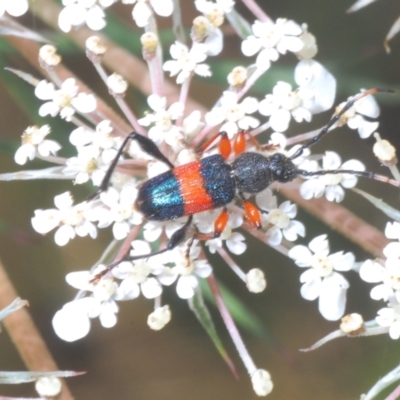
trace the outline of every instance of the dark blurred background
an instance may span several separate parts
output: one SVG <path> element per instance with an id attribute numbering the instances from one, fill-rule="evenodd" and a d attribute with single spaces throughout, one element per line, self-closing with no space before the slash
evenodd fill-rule
<path id="1" fill-rule="evenodd" d="M 52 208 L 55 195 L 71 189 L 78 199 L 90 192 L 90 188 L 74 188 L 69 181 L 24 181 L 18 182 L 0 182 L 0 256 L 21 297 L 30 301 L 29 310 L 61 369 L 87 371 L 87 375 L 67 380 L 76 399 L 162 400 L 177 399 L 256 399 L 246 373 L 216 310 L 210 306 L 219 332 L 240 373 L 241 381 L 235 380 L 185 302 L 178 299 L 173 288 L 166 290 L 165 302 L 170 304 L 173 315 L 171 323 L 160 332 L 150 331 L 145 322 L 154 305 L 142 298 L 121 304 L 116 327 L 104 330 L 95 319 L 88 337 L 74 343 L 65 343 L 55 335 L 50 322 L 54 313 L 76 294 L 63 278 L 70 271 L 88 269 L 99 257 L 111 237 L 109 231 L 101 231 L 98 240 L 76 239 L 61 249 L 54 244 L 53 233 L 43 237 L 33 231 L 30 220 L 36 208 Z M 273 250 L 248 237 L 248 252 L 236 259 L 245 270 L 258 266 L 266 272 L 268 289 L 260 295 L 250 294 L 218 257 L 211 257 L 217 277 L 262 321 L 267 334 L 261 337 L 245 329 L 241 329 L 246 343 L 258 366 L 271 372 L 275 386 L 270 399 L 291 399 L 345 400 L 356 399 L 399 362 L 398 343 L 385 336 L 335 341 L 314 352 L 301 354 L 298 349 L 307 347 L 339 325 L 325 321 L 317 311 L 317 302 L 304 301 L 300 295 L 299 268 Z M 378 86 L 399 89 L 400 53 L 400 35 L 391 42 L 392 52 L 389 56 L 384 51 L 383 40 L 394 21 L 400 14 L 400 3 L 394 0 L 379 1 L 354 14 L 345 14 L 352 0 L 323 1 L 319 0 L 258 1 L 272 18 L 286 17 L 300 23 L 306 22 L 318 41 L 319 52 L 316 59 L 327 67 L 337 79 L 338 89 L 336 104 L 363 88 Z M 39 121 L 37 112 L 40 102 L 35 100 L 30 87 L 1 71 L 0 93 L 0 172 L 17 171 L 13 156 L 24 128 L 33 123 L 51 123 L 56 140 L 66 144 L 73 126 L 51 120 Z M 217 72 L 210 81 L 194 81 L 191 96 L 210 108 L 226 85 L 226 80 L 218 77 L 235 65 L 247 65 L 251 60 L 242 58 L 236 37 L 228 36 L 223 56 L 210 61 Z M 107 93 L 82 52 L 60 35 L 48 30 L 30 13 L 22 19 L 30 29 L 38 29 L 57 43 L 66 65 L 98 93 Z M 388 174 L 371 155 L 372 139 L 361 141 L 356 132 L 343 129 L 329 136 L 317 146 L 317 151 L 338 150 L 343 160 L 358 158 L 365 162 L 369 170 Z M 370 286 L 360 281 L 355 273 L 346 274 L 350 282 L 347 312 L 361 312 L 366 319 L 372 319 L 383 304 L 370 300 Z M 399 148 L 400 98 L 381 95 L 378 100 L 382 107 L 379 132 Z M 328 232 L 333 251 L 354 251 L 359 262 L 370 256 L 300 210 L 298 218 L 307 224 L 307 242 L 317 235 Z M 262 98 L 278 80 L 293 80 L 294 57 L 288 56 L 281 59 L 252 94 Z M 357 210 L 357 214 L 383 230 L 388 219 L 355 194 L 347 193 L 344 205 Z M 24 366 L 7 334 L 3 332 L 0 337 L 0 370 L 25 370 Z M 9 66 L 39 75 L 2 38 L 0 58 L 1 66 Z M 398 192 L 379 183 L 363 181 L 359 187 L 385 199 L 398 209 Z M 112 8 L 113 18 L 119 18 L 132 30 L 132 50 L 139 55 L 138 38 L 140 33 L 131 20 L 129 7 L 118 5 Z M 0 386 L 0 395 L 34 396 L 33 385 Z M 303 132 L 322 125 L 330 119 L 329 112 L 315 118 L 312 126 L 298 125 L 292 132 Z M 146 109 L 145 97 L 132 90 L 127 100 L 134 102 L 138 113 Z M 190 1 L 181 1 L 186 27 L 196 14 Z M 43 168 L 46 164 L 36 160 L 24 169 Z M 160 29 L 168 29 L 170 21 L 160 20 Z M 238 9 L 251 18 L 239 3 Z M 107 34 L 116 33 L 109 26 Z"/>

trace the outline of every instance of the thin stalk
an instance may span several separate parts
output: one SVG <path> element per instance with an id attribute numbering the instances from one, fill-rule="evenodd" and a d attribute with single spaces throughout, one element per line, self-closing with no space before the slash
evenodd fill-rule
<path id="1" fill-rule="evenodd" d="M 192 78 L 192 76 L 191 76 L 183 82 L 181 86 L 180 96 L 179 98 L 179 102 L 185 106 L 186 106 L 186 104 L 188 97 L 190 85 Z M 182 124 L 185 113 L 185 109 L 181 117 L 176 121 L 176 125 L 179 126 L 183 125 Z"/>
<path id="2" fill-rule="evenodd" d="M 246 275 L 240 267 L 235 262 L 226 251 L 223 247 L 218 247 L 217 251 L 221 257 L 226 263 L 233 271 L 242 281 L 246 282 Z"/>
<path id="3" fill-rule="evenodd" d="M 214 275 L 212 274 L 206 279 L 209 285 L 214 297 L 222 318 L 239 354 L 250 376 L 252 376 L 257 369 L 242 339 L 234 321 L 227 307 L 223 298 L 217 282 Z"/>
<path id="4" fill-rule="evenodd" d="M 255 16 L 259 21 L 273 23 L 273 21 L 259 6 L 254 0 L 242 0 L 242 1 L 247 7 Z"/>
<path id="5" fill-rule="evenodd" d="M 146 136 L 146 133 L 142 126 L 139 124 L 135 115 L 123 98 L 117 94 L 113 96 L 118 105 L 125 116 L 135 130 L 135 131 L 140 133 Z M 107 85 L 108 76 L 101 64 L 97 63 L 93 63 L 94 67 L 105 84 Z"/>
<path id="6" fill-rule="evenodd" d="M 160 44 L 156 49 L 156 53 L 154 58 L 148 62 L 150 78 L 152 87 L 152 93 L 160 96 L 164 96 L 164 74 L 162 66 L 163 66 L 163 50 Z M 145 28 L 146 32 L 150 32 L 156 35 L 156 37 L 159 37 L 156 18 L 155 17 L 153 12 L 149 19 L 149 23 Z"/>

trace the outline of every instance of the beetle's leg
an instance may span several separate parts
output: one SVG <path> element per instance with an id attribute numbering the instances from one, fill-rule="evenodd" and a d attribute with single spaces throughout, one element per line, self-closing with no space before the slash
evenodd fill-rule
<path id="1" fill-rule="evenodd" d="M 107 189 L 109 182 L 117 164 L 122 153 L 125 147 L 129 140 L 135 140 L 143 151 L 153 157 L 165 163 L 173 170 L 174 166 L 162 153 L 154 142 L 148 138 L 136 132 L 132 132 L 127 136 L 125 138 L 117 152 L 117 153 L 106 173 L 100 185 L 99 189 L 95 192 L 88 196 L 88 201 L 98 196 L 99 194 Z"/>
<path id="2" fill-rule="evenodd" d="M 192 223 L 193 217 L 189 216 L 187 222 L 179 229 L 175 231 L 164 249 L 148 254 L 133 256 L 126 256 L 119 260 L 109 265 L 103 270 L 92 278 L 91 282 L 97 281 L 104 276 L 123 261 L 134 261 L 142 259 L 146 259 L 164 253 L 173 249 L 190 237 L 186 252 L 187 259 L 189 260 L 190 249 L 195 239 L 204 240 L 202 241 L 220 237 L 228 222 L 229 216 L 225 207 L 214 223 L 214 232 L 209 234 L 203 234 L 196 232 L 192 234 L 191 230 L 193 226 Z"/>
<path id="3" fill-rule="evenodd" d="M 134 261 L 142 259 L 147 259 L 153 256 L 159 255 L 171 250 L 176 247 L 189 237 L 188 235 L 192 226 L 192 221 L 193 217 L 189 215 L 189 217 L 185 224 L 180 228 L 173 233 L 170 239 L 165 248 L 149 254 L 145 254 L 136 256 L 126 256 L 119 260 L 109 265 L 92 279 L 92 282 L 96 281 L 105 275 L 122 262 L 125 261 Z M 189 242 L 191 247 L 193 240 L 193 234 Z"/>
<path id="4" fill-rule="evenodd" d="M 197 149 L 197 153 L 201 155 L 201 154 L 209 148 L 220 136 L 221 138 L 218 148 L 219 148 L 219 152 L 224 159 L 226 160 L 229 156 L 231 152 L 231 144 L 226 132 L 222 131 L 224 132 L 219 132 L 213 136 L 205 142 Z"/>
<path id="5" fill-rule="evenodd" d="M 243 205 L 245 212 L 245 217 L 249 224 L 253 227 L 257 229 L 261 229 L 262 225 L 261 216 L 261 214 L 258 208 L 253 204 L 247 200 L 243 199 Z"/>
<path id="6" fill-rule="evenodd" d="M 202 240 L 203 241 L 212 239 L 217 238 L 221 235 L 227 225 L 229 218 L 229 216 L 226 208 L 224 208 L 220 214 L 216 219 L 214 222 L 214 229 L 212 233 L 207 234 L 203 234 L 198 232 L 194 234 L 194 239 Z"/>
<path id="7" fill-rule="evenodd" d="M 248 130 L 240 130 L 237 134 L 235 138 L 234 145 L 233 144 L 235 155 L 237 156 L 243 153 L 246 149 L 246 139 L 249 139 L 254 146 L 255 146 L 257 150 L 262 150 L 262 146 L 259 143 Z"/>

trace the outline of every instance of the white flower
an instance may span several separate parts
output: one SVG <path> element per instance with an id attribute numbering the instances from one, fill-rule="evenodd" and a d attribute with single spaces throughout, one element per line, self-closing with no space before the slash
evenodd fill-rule
<path id="1" fill-rule="evenodd" d="M 296 220 L 291 220 L 297 215 L 297 206 L 287 201 L 283 202 L 278 209 L 277 204 L 277 200 L 270 189 L 267 189 L 256 195 L 256 204 L 262 209 L 268 211 L 268 214 L 262 214 L 263 220 L 263 224 L 267 229 L 266 234 L 268 238 L 268 243 L 272 245 L 279 245 L 284 237 L 286 240 L 293 241 L 297 240 L 298 236 L 305 237 L 305 226 L 300 222 Z"/>
<path id="2" fill-rule="evenodd" d="M 302 99 L 298 91 L 292 91 L 291 85 L 285 82 L 280 81 L 273 87 L 273 94 L 266 95 L 264 100 L 259 103 L 259 112 L 263 115 L 270 117 L 269 122 L 272 129 L 278 132 L 283 132 L 288 129 L 291 116 L 298 122 L 302 122 L 304 120 L 310 123 L 312 116 L 311 112 L 302 106 Z"/>
<path id="3" fill-rule="evenodd" d="M 82 113 L 90 113 L 96 109 L 96 100 L 94 96 L 90 94 L 78 93 L 78 89 L 73 78 L 68 78 L 62 83 L 61 88 L 62 89 L 56 90 L 53 83 L 50 83 L 45 80 L 39 82 L 35 89 L 35 95 L 42 100 L 50 100 L 42 105 L 39 110 L 39 115 L 43 117 L 49 115 L 54 117 L 60 112 L 60 116 L 68 121 L 70 121 L 76 110 Z"/>
<path id="4" fill-rule="evenodd" d="M 72 157 L 66 160 L 66 166 L 62 171 L 64 175 L 75 176 L 74 184 L 81 184 L 87 182 L 90 178 L 95 186 L 100 185 L 109 167 L 109 163 L 102 162 L 99 148 L 93 145 L 90 145 L 79 148 L 77 157 Z"/>
<path id="5" fill-rule="evenodd" d="M 116 315 L 118 311 L 118 306 L 115 301 L 118 287 L 117 283 L 106 274 L 99 279 L 94 279 L 97 274 L 104 270 L 105 266 L 99 265 L 93 272 L 85 271 L 80 271 L 69 273 L 66 277 L 67 282 L 72 286 L 81 290 L 92 292 L 91 296 L 78 299 L 64 305 L 55 315 L 52 322 L 57 335 L 64 340 L 69 341 L 74 341 L 86 336 L 90 329 L 90 318 L 94 318 L 98 317 L 103 327 L 109 328 L 114 326 L 117 321 Z"/>
<path id="6" fill-rule="evenodd" d="M 177 279 L 176 291 L 179 297 L 183 299 L 188 299 L 193 297 L 198 286 L 198 277 L 205 278 L 209 276 L 212 272 L 212 268 L 206 260 L 202 259 L 198 260 L 197 258 L 200 253 L 200 249 L 196 243 L 191 246 L 189 259 L 187 256 L 187 246 L 185 245 L 177 247 L 169 252 L 162 258 L 164 263 L 175 263 L 175 267 L 170 268 L 166 266 L 158 276 L 158 280 L 164 285 L 170 286 Z"/>
<path id="7" fill-rule="evenodd" d="M 206 54 L 210 56 L 215 56 L 221 53 L 223 46 L 223 34 L 221 30 L 213 24 L 213 21 L 211 21 L 206 17 L 202 16 L 198 16 L 193 20 L 193 24 L 191 32 L 191 38 L 194 43 L 202 43 L 206 50 Z"/>
<path id="8" fill-rule="evenodd" d="M 299 37 L 302 33 L 302 29 L 298 24 L 293 21 L 285 19 L 277 19 L 276 23 L 255 21 L 252 27 L 253 35 L 248 36 L 242 43 L 242 51 L 245 56 L 252 56 L 259 52 L 256 61 L 257 67 L 263 70 L 269 69 L 272 61 L 277 61 L 279 54 L 284 54 L 288 51 L 294 52 L 298 52 L 302 49 L 304 45 L 303 41 Z"/>
<path id="9" fill-rule="evenodd" d="M 370 295 L 375 300 L 382 300 L 387 301 L 394 295 L 399 302 L 400 298 L 400 242 L 391 242 L 384 248 L 383 253 L 387 258 L 383 265 L 378 262 L 371 260 L 365 261 L 361 266 L 359 271 L 361 279 L 367 282 L 374 283 L 382 282 L 372 289 Z"/>
<path id="10" fill-rule="evenodd" d="M 113 129 L 109 120 L 104 120 L 97 125 L 95 131 L 84 127 L 80 127 L 71 132 L 69 140 L 72 144 L 77 147 L 79 152 L 82 147 L 92 145 L 94 149 L 98 150 L 102 163 L 111 163 L 114 159 L 121 144 L 121 139 L 112 135 Z"/>
<path id="11" fill-rule="evenodd" d="M 350 129 L 357 129 L 359 134 L 362 139 L 368 138 L 379 126 L 379 121 L 370 121 L 367 119 L 376 119 L 380 114 L 380 109 L 374 97 L 369 95 L 355 102 L 355 104 L 341 116 L 338 122 L 338 126 L 342 126 L 346 123 Z M 340 112 L 347 102 L 342 102 L 336 109 L 336 113 Z M 347 101 L 352 100 L 351 96 Z M 364 92 L 363 88 L 360 92 Z"/>
<path id="12" fill-rule="evenodd" d="M 62 0 L 63 5 L 65 6 L 60 13 L 58 19 L 58 24 L 61 30 L 68 33 L 72 27 L 76 27 L 85 24 L 91 29 L 96 31 L 104 28 L 106 26 L 104 9 L 112 5 L 117 0 Z"/>
<path id="13" fill-rule="evenodd" d="M 10 15 L 14 17 L 18 17 L 24 14 L 28 11 L 29 5 L 28 0 L 1 0 L 0 3 L 0 17 L 2 17 L 5 13 L 6 12 Z"/>
<path id="14" fill-rule="evenodd" d="M 90 330 L 89 310 L 95 301 L 93 298 L 86 297 L 65 304 L 61 310 L 57 311 L 53 318 L 52 323 L 56 334 L 62 339 L 69 342 L 73 342 L 86 336 Z"/>
<path id="15" fill-rule="evenodd" d="M 313 197 L 320 198 L 324 193 L 328 201 L 342 202 L 345 193 L 343 188 L 351 188 L 355 186 L 358 180 L 357 176 L 349 174 L 328 174 L 312 177 L 303 183 L 300 188 L 300 193 L 304 199 L 310 199 Z M 347 170 L 364 171 L 365 167 L 359 160 L 349 160 L 341 165 L 341 158 L 337 153 L 328 151 L 323 158 L 323 170 Z"/>
<path id="16" fill-rule="evenodd" d="M 119 300 L 128 300 L 133 299 L 139 296 L 140 292 L 148 299 L 152 299 L 161 295 L 162 291 L 162 287 L 158 280 L 150 275 L 159 274 L 163 267 L 159 262 L 160 258 L 156 256 L 151 256 L 153 257 L 140 259 L 136 261 L 126 261 L 122 262 L 116 267 L 112 271 L 113 276 L 122 280 L 122 281 L 118 289 L 117 298 Z M 129 256 L 138 256 L 151 253 L 150 245 L 146 242 L 141 240 L 135 240 L 131 243 L 132 249 Z"/>
<path id="17" fill-rule="evenodd" d="M 73 206 L 73 199 L 70 192 L 66 192 L 55 197 L 54 202 L 57 208 L 58 209 L 39 210 L 35 210 L 35 215 L 32 219 L 32 226 L 38 233 L 45 234 L 57 227 L 59 227 L 55 234 L 55 241 L 57 245 L 62 246 L 66 244 L 77 235 L 81 237 L 89 235 L 94 239 L 97 237 L 97 231 L 95 226 L 87 220 L 87 214 L 89 207 L 88 203 L 84 202 Z"/>
<path id="18" fill-rule="evenodd" d="M 148 131 L 149 138 L 158 144 L 164 141 L 170 145 L 174 145 L 181 137 L 181 133 L 179 128 L 173 125 L 173 121 L 182 116 L 183 112 L 183 104 L 178 102 L 174 103 L 166 110 L 166 97 L 161 97 L 155 94 L 153 94 L 148 97 L 148 104 L 154 112 L 146 114 L 144 118 L 138 120 L 139 124 L 146 127 L 152 124 L 155 124 Z"/>
<path id="19" fill-rule="evenodd" d="M 389 328 L 389 334 L 391 338 L 395 340 L 400 338 L 400 305 L 397 299 L 391 298 L 388 306 L 381 309 L 376 313 L 378 314 L 375 320 L 378 325 Z"/>
<path id="20" fill-rule="evenodd" d="M 278 132 L 283 132 L 288 129 L 291 118 L 299 122 L 305 121 L 310 122 L 313 114 L 319 113 L 329 109 L 332 105 L 335 97 L 336 87 L 336 82 L 333 76 L 320 64 L 312 60 L 302 60 L 297 66 L 295 72 L 295 79 L 300 87 L 292 92 L 292 86 L 288 83 L 280 81 L 274 86 L 272 94 L 266 95 L 264 100 L 259 103 L 259 112 L 263 115 L 270 117 L 269 122 L 272 129 Z"/>
<path id="21" fill-rule="evenodd" d="M 294 259 L 296 264 L 301 268 L 308 267 L 312 267 L 301 274 L 300 280 L 303 284 L 301 288 L 301 293 L 302 297 L 308 300 L 314 300 L 319 298 L 319 312 L 328 320 L 338 320 L 344 313 L 346 302 L 346 293 L 350 283 L 340 274 L 335 271 L 348 271 L 352 269 L 355 259 L 354 254 L 340 252 L 329 255 L 329 244 L 327 239 L 327 235 L 322 235 L 313 239 L 309 244 L 308 248 L 301 245 L 293 247 L 288 254 L 290 258 Z"/>
<path id="22" fill-rule="evenodd" d="M 187 46 L 176 41 L 171 47 L 170 52 L 173 60 L 166 61 L 163 66 L 163 70 L 170 72 L 170 76 L 177 76 L 176 83 L 181 84 L 193 75 L 191 74 L 197 74 L 204 77 L 212 76 L 209 66 L 206 64 L 200 64 L 207 58 L 206 51 L 206 47 L 201 44 L 193 44 L 192 48 L 189 50 Z"/>
<path id="23" fill-rule="evenodd" d="M 50 154 L 55 155 L 61 148 L 60 144 L 55 141 L 49 140 L 45 140 L 45 138 L 50 132 L 50 125 L 44 125 L 41 127 L 35 126 L 31 126 L 26 129 L 23 133 L 22 138 L 22 146 L 18 148 L 15 154 L 14 158 L 16 163 L 22 165 L 26 163 L 28 159 L 33 160 L 37 153 L 44 157 L 48 157 Z"/>
<path id="24" fill-rule="evenodd" d="M 98 227 L 103 228 L 107 227 L 113 223 L 113 234 L 115 239 L 120 240 L 124 239 L 130 231 L 132 225 L 138 225 L 142 223 L 142 215 L 134 210 L 134 203 L 136 199 L 138 191 L 135 184 L 129 183 L 124 185 L 120 192 L 114 188 L 109 187 L 108 190 L 100 194 L 100 200 L 108 207 L 100 207 L 92 215 L 93 220 L 99 220 Z"/>
<path id="25" fill-rule="evenodd" d="M 195 5 L 198 11 L 204 14 L 215 27 L 221 26 L 224 21 L 224 14 L 231 12 L 235 4 L 234 0 L 216 0 L 215 2 L 211 1 L 203 0 L 195 0 Z"/>
<path id="26" fill-rule="evenodd" d="M 222 123 L 224 124 L 220 127 L 220 131 L 226 131 L 230 139 L 241 129 L 256 128 L 259 124 L 259 120 L 253 117 L 248 116 L 247 114 L 251 114 L 258 110 L 258 102 L 255 98 L 249 97 L 245 98 L 241 103 L 238 103 L 237 94 L 230 91 L 224 91 L 220 101 L 220 105 L 215 107 L 205 115 L 205 120 L 208 125 L 214 126 Z"/>
<path id="27" fill-rule="evenodd" d="M 314 60 L 310 59 L 304 59 L 298 63 L 295 69 L 294 76 L 296 82 L 299 87 L 297 90 L 298 94 L 301 99 L 301 106 L 307 110 L 312 114 L 320 113 L 331 108 L 335 100 L 336 88 L 336 80 L 332 74 L 322 65 Z"/>
<path id="28" fill-rule="evenodd" d="M 234 1 L 230 0 L 216 0 L 215 2 L 204 0 L 196 0 L 195 3 L 197 10 L 201 12 L 204 16 L 198 17 L 193 21 L 192 40 L 196 42 L 198 41 L 204 44 L 207 49 L 207 54 L 211 56 L 216 56 L 222 51 L 223 45 L 223 33 L 219 27 L 223 24 L 226 14 L 231 12 L 234 6 Z"/>
<path id="29" fill-rule="evenodd" d="M 132 16 L 136 23 L 140 27 L 145 27 L 149 22 L 149 20 L 154 11 L 157 14 L 161 16 L 166 17 L 171 15 L 173 11 L 173 0 L 122 0 L 122 4 L 135 4 L 132 12 Z"/>

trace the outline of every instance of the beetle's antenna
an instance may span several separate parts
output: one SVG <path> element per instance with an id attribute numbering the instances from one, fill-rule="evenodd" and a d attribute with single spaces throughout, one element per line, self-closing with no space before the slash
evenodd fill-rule
<path id="1" fill-rule="evenodd" d="M 400 188 L 400 182 L 382 175 L 376 174 L 368 171 L 346 170 L 342 169 L 334 170 L 329 170 L 309 171 L 297 169 L 296 172 L 298 174 L 307 177 L 324 175 L 333 174 L 350 174 L 367 178 L 387 183 L 396 187 Z"/>
<path id="2" fill-rule="evenodd" d="M 356 102 L 369 95 L 372 95 L 378 93 L 383 93 L 394 94 L 395 92 L 394 90 L 385 88 L 372 88 L 361 93 L 357 95 L 347 102 L 343 108 L 339 112 L 333 116 L 326 126 L 323 128 L 319 134 L 309 140 L 298 149 L 290 158 L 292 160 L 297 158 L 302 155 L 305 149 L 311 146 L 320 141 L 322 137 L 329 133 L 329 129 L 339 120 L 341 116 L 353 106 Z"/>

